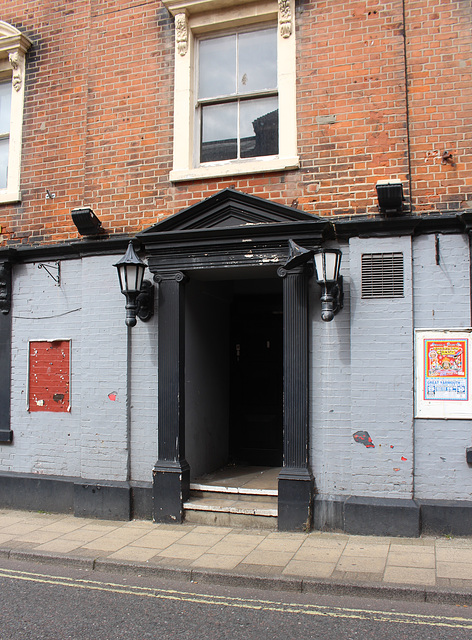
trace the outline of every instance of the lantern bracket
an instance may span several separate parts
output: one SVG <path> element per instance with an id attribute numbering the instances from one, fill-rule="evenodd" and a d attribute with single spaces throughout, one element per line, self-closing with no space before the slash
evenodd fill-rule
<path id="1" fill-rule="evenodd" d="M 136 315 L 141 321 L 146 322 L 150 320 L 154 313 L 154 287 L 151 281 L 147 280 L 143 280 L 141 290 L 136 299 L 137 309 Z"/>

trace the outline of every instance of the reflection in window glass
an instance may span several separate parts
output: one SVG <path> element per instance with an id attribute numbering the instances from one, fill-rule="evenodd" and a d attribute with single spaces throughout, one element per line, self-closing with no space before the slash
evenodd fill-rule
<path id="1" fill-rule="evenodd" d="M 10 130 L 10 122 L 11 100 L 11 81 L 5 82 L 0 82 L 0 134 L 8 134 Z"/>
<path id="2" fill-rule="evenodd" d="M 274 155 L 278 155 L 278 134 L 279 130 L 277 84 L 277 28 L 270 28 L 257 31 L 240 32 L 213 38 L 203 39 L 199 43 L 198 82 L 198 97 L 201 123 L 200 163 Z"/>
<path id="3" fill-rule="evenodd" d="M 226 95 L 232 95 L 236 93 L 236 35 L 225 36 L 201 41 L 199 49 L 199 88 L 198 95 L 199 99 L 204 99 Z"/>
<path id="4" fill-rule="evenodd" d="M 237 158 L 237 103 L 224 103 L 226 104 L 210 105 L 202 107 L 202 125 L 201 162 L 206 162 L 231 159 Z"/>
<path id="5" fill-rule="evenodd" d="M 261 156 L 274 155 L 278 154 L 278 101 L 277 97 L 271 97 L 253 100 L 241 101 L 240 106 L 240 157 L 245 158 Z"/>
<path id="6" fill-rule="evenodd" d="M 266 30 L 239 34 L 238 43 L 238 93 L 244 93 L 273 89 L 277 89 L 277 41 L 275 28 Z"/>
<path id="7" fill-rule="evenodd" d="M 278 154 L 278 97 L 269 97 L 238 102 L 202 106 L 202 129 L 201 162 L 212 162 L 232 159 L 274 155 Z"/>
<path id="8" fill-rule="evenodd" d="M 0 140 L 0 189 L 5 189 L 7 186 L 8 168 L 9 146 L 9 138 L 5 138 Z"/>
<path id="9" fill-rule="evenodd" d="M 5 189 L 7 186 L 9 151 L 10 115 L 11 109 L 11 81 L 0 82 L 0 189 Z"/>

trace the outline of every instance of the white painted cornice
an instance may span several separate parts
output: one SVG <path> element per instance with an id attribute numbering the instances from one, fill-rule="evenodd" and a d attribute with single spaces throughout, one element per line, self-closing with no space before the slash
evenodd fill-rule
<path id="1" fill-rule="evenodd" d="M 19 30 L 5 22 L 0 21 L 0 57 L 3 58 L 8 57 L 9 54 L 16 51 L 24 56 L 28 50 L 33 45 L 29 38 L 20 32 Z"/>
<path id="2" fill-rule="evenodd" d="M 162 0 L 164 5 L 173 16 L 183 13 L 190 15 L 227 8 L 235 9 L 235 4 L 234 0 Z M 257 0 L 238 0 L 237 5 L 244 5 L 257 3 Z M 274 0 L 274 4 L 278 3 Z"/>

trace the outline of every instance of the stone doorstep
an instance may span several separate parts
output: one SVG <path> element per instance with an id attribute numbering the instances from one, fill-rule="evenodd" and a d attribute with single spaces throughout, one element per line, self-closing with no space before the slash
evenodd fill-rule
<path id="1" fill-rule="evenodd" d="M 195 524 L 216 526 L 229 527 L 241 529 L 265 530 L 276 531 L 277 527 L 277 518 L 272 516 L 252 515 L 247 515 L 243 513 L 231 513 L 227 511 L 219 511 L 197 510 L 190 509 L 184 511 L 185 522 L 188 524 Z"/>
<path id="2" fill-rule="evenodd" d="M 278 497 L 278 489 L 261 489 L 255 488 L 237 487 L 218 485 L 214 485 L 191 483 L 190 488 L 191 491 L 206 492 L 214 493 L 233 494 L 248 496 L 267 496 Z"/>
<path id="3" fill-rule="evenodd" d="M 256 493 L 247 493 L 241 490 L 237 491 L 216 491 L 206 488 L 204 489 L 191 489 L 189 501 L 198 501 L 205 500 L 209 504 L 217 504 L 219 503 L 227 505 L 242 502 L 254 504 L 261 504 L 261 508 L 277 508 L 278 498 L 277 494 L 269 494 L 259 491 Z"/>
<path id="4" fill-rule="evenodd" d="M 207 524 L 253 528 L 276 529 L 278 512 L 277 503 L 277 490 L 191 484 L 191 492 L 190 499 L 183 505 L 186 521 Z"/>
<path id="5" fill-rule="evenodd" d="M 196 511 L 204 511 L 237 514 L 255 516 L 277 517 L 278 512 L 277 507 L 269 503 L 248 501 L 220 498 L 216 500 L 203 497 L 192 497 L 189 501 L 185 502 L 183 506 L 186 512 L 191 510 Z"/>

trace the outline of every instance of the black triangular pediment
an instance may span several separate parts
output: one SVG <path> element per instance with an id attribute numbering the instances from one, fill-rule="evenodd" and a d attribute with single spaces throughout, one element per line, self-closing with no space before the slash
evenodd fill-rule
<path id="1" fill-rule="evenodd" d="M 206 199 L 179 212 L 143 231 L 138 235 L 144 235 L 172 231 L 186 231 L 197 230 L 247 227 L 257 225 L 271 225 L 283 223 L 312 222 L 320 222 L 321 218 L 287 206 L 227 188 Z"/>

